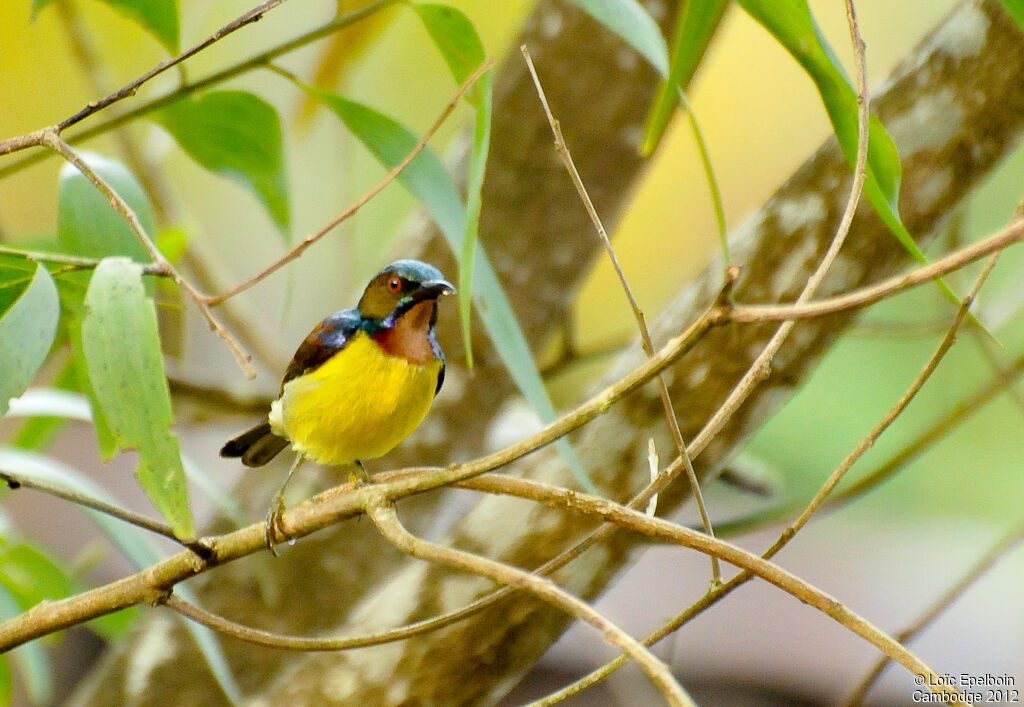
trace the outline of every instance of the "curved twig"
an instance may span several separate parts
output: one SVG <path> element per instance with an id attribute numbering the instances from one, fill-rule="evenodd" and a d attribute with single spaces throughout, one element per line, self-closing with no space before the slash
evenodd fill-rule
<path id="1" fill-rule="evenodd" d="M 600 631 L 607 642 L 620 648 L 639 665 L 672 705 L 696 705 L 672 676 L 668 667 L 631 636 L 587 604 L 549 580 L 494 560 L 430 542 L 412 535 L 401 525 L 390 499 L 379 497 L 367 504 L 367 513 L 385 538 L 398 549 L 414 557 L 445 565 L 527 591 L 575 618 L 590 624 Z"/>

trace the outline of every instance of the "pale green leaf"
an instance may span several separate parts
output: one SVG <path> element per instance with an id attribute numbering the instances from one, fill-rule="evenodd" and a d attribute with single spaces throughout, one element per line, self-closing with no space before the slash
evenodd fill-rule
<path id="1" fill-rule="evenodd" d="M 137 450 L 139 454 L 138 479 L 154 504 L 179 537 L 192 537 L 194 532 L 178 440 L 169 431 L 173 421 L 158 332 L 155 307 L 142 285 L 142 267 L 125 258 L 107 258 L 95 269 L 85 300 L 87 311 L 82 326 L 82 346 L 89 375 L 98 402 L 120 448 Z"/>
<path id="2" fill-rule="evenodd" d="M 151 257 L 124 220 L 101 193 L 72 164 L 65 164 L 60 171 L 58 198 L 58 242 L 63 251 L 76 255 L 97 258 L 113 255 L 128 256 L 139 262 L 149 262 Z M 92 153 L 81 153 L 82 159 L 114 189 L 134 211 L 146 233 L 152 236 L 155 232 L 152 207 L 142 187 L 130 172 L 117 161 Z"/>
<path id="3" fill-rule="evenodd" d="M 670 66 L 667 79 L 660 88 L 658 97 L 655 101 L 648 118 L 641 150 L 645 154 L 651 154 L 657 146 L 679 102 L 679 89 L 685 91 L 705 54 L 728 5 L 728 0 L 688 0 L 679 11 L 674 32 Z"/>
<path id="4" fill-rule="evenodd" d="M 30 699 L 36 704 L 48 703 L 52 699 L 53 685 L 51 664 L 44 646 L 40 641 L 31 641 L 10 651 L 4 657 L 9 656 L 11 661 L 18 667 L 18 672 L 23 681 Z M 14 595 L 5 586 L 0 586 L 0 619 L 9 619 L 21 613 L 22 609 Z"/>
<path id="5" fill-rule="evenodd" d="M 807 72 L 815 83 L 843 152 L 851 166 L 855 165 L 858 143 L 858 107 L 856 93 L 842 70 L 839 62 L 814 21 L 806 0 L 738 0 L 741 6 L 776 38 Z M 910 254 L 922 264 L 928 261 L 901 220 L 898 205 L 901 176 L 901 163 L 894 143 L 879 120 L 872 114 L 869 124 L 869 139 L 864 193 L 880 217 Z M 953 303 L 959 305 L 959 299 L 940 278 L 936 281 Z"/>
<path id="6" fill-rule="evenodd" d="M 106 4 L 126 15 L 153 34 L 162 45 L 172 54 L 177 54 L 180 49 L 180 37 L 178 0 L 101 0 Z"/>
<path id="7" fill-rule="evenodd" d="M 461 323 L 467 367 L 473 368 L 473 356 L 471 342 L 471 310 L 473 275 L 475 268 L 475 252 L 478 234 L 482 189 L 490 143 L 492 100 L 492 77 L 490 70 L 480 77 L 466 97 L 475 109 L 474 129 L 467 181 L 467 199 L 462 241 L 460 249 L 458 285 Z M 484 47 L 471 21 L 460 11 L 445 5 L 422 4 L 414 6 L 429 34 L 444 58 L 456 83 L 462 85 L 486 59 Z"/>
<path id="8" fill-rule="evenodd" d="M 75 470 L 52 458 L 26 451 L 0 447 L 0 470 L 5 470 L 54 484 L 58 484 L 117 506 L 117 501 L 106 490 Z M 126 527 L 123 521 L 91 509 L 83 510 L 110 540 L 119 547 L 137 568 L 141 569 L 155 564 L 161 557 L 143 530 L 133 526 Z M 231 672 L 218 642 L 211 639 L 210 630 L 189 621 L 183 621 L 185 628 L 195 639 L 212 672 L 234 704 L 241 702 L 241 690 Z M 118 635 L 124 624 L 123 614 L 132 610 L 123 610 L 117 614 L 91 621 L 89 625 L 102 635 L 109 637 Z M 188 587 L 180 585 L 174 591 L 188 602 L 197 603 L 197 599 Z"/>
<path id="9" fill-rule="evenodd" d="M 201 96 L 179 100 L 153 113 L 152 118 L 168 131 L 184 151 L 205 168 L 235 181 L 250 190 L 264 205 L 281 230 L 287 233 L 290 222 L 290 213 L 282 131 L 279 117 L 273 106 L 251 93 L 243 91 L 211 91 Z"/>
<path id="10" fill-rule="evenodd" d="M 56 287 L 48 271 L 42 265 L 38 265 L 29 285 L 7 310 L 0 314 L 0 417 L 7 412 L 10 399 L 23 393 L 31 383 L 46 358 L 54 339 L 60 314 L 60 306 Z"/>
<path id="11" fill-rule="evenodd" d="M 667 75 L 669 70 L 667 46 L 658 26 L 637 0 L 569 0 L 573 4 L 578 6 L 616 34 L 639 53 L 663 76 Z"/>
<path id="12" fill-rule="evenodd" d="M 1013 18 L 1023 32 L 1024 30 L 1024 0 L 1001 0 L 1004 7 Z"/>

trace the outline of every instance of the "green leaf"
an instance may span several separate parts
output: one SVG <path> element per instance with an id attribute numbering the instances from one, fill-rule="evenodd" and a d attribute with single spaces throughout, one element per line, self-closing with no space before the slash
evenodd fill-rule
<path id="1" fill-rule="evenodd" d="M 1022 31 L 1024 31 L 1024 0 L 1001 0 L 1003 5 L 1006 10 L 1016 22 Z"/>
<path id="2" fill-rule="evenodd" d="M 741 6 L 782 44 L 808 73 L 816 85 L 843 152 L 852 168 L 856 162 L 858 135 L 858 108 L 856 94 L 833 52 L 816 25 L 805 0 L 738 0 Z M 869 140 L 864 191 L 876 212 L 905 248 L 918 261 L 925 264 L 928 260 L 900 219 L 898 203 L 901 175 L 901 163 L 894 143 L 879 120 L 872 114 L 869 124 Z M 939 277 L 936 281 L 953 303 L 959 305 L 959 299 Z"/>
<path id="3" fill-rule="evenodd" d="M 0 468 L 54 484 L 61 484 L 82 494 L 89 495 L 113 505 L 118 503 L 106 490 L 75 470 L 52 458 L 26 451 L 0 447 Z M 141 569 L 157 563 L 161 558 L 144 531 L 136 527 L 126 527 L 123 521 L 90 509 L 82 510 L 112 542 L 119 547 L 137 568 Z M 184 627 L 194 636 L 207 663 L 234 705 L 241 702 L 241 691 L 233 677 L 219 643 L 211 638 L 210 630 L 185 620 Z M 105 637 L 114 637 L 123 634 L 126 622 L 134 610 L 128 609 L 91 621 L 89 626 Z M 199 602 L 189 587 L 180 585 L 175 588 L 175 593 L 191 603 Z"/>
<path id="4" fill-rule="evenodd" d="M 13 400 L 9 415 L 28 416 L 13 439 L 13 445 L 25 449 L 39 449 L 47 445 L 68 419 L 92 421 L 87 399 L 82 395 L 72 392 L 77 381 L 76 372 L 70 357 L 64 364 L 54 380 L 52 389 L 32 389 L 16 401 L 20 404 L 16 408 Z M 33 406 L 27 409 L 24 407 L 31 395 Z"/>
<path id="5" fill-rule="evenodd" d="M 116 439 L 98 398 L 90 377 L 82 342 L 82 316 L 74 316 L 69 323 L 69 342 L 72 354 L 71 362 L 73 366 L 78 389 L 85 393 L 89 401 L 92 412 L 92 419 L 101 460 L 108 461 L 117 454 L 117 443 Z"/>
<path id="6" fill-rule="evenodd" d="M 177 54 L 180 50 L 180 37 L 178 0 L 100 0 L 135 21 L 148 31 L 172 54 Z M 53 0 L 32 0 L 32 8 L 31 17 L 33 22 L 44 8 L 52 4 Z"/>
<path id="7" fill-rule="evenodd" d="M 12 704 L 12 681 L 11 670 L 8 656 L 0 656 L 0 704 L 4 704 L 8 705 Z"/>
<path id="8" fill-rule="evenodd" d="M 60 306 L 56 287 L 48 271 L 41 265 L 37 265 L 30 284 L 5 312 L 0 317 L 0 395 L 0 417 L 7 412 L 10 398 L 17 396 L 26 390 L 45 360 L 55 336 L 60 313 Z"/>
<path id="9" fill-rule="evenodd" d="M 46 7 L 51 4 L 52 4 L 53 0 L 32 0 L 31 18 L 34 22 L 39 13 Z"/>
<path id="10" fill-rule="evenodd" d="M 178 0 L 101 0 L 106 4 L 131 18 L 154 35 L 161 44 L 172 54 L 177 54 L 180 50 L 180 38 Z"/>
<path id="11" fill-rule="evenodd" d="M 485 251 L 481 248 L 477 256 L 472 290 L 477 301 L 478 311 L 499 354 L 526 400 L 545 423 L 554 420 L 555 412 L 522 331 Z M 433 151 L 425 147 L 399 175 L 398 179 L 424 206 L 438 225 L 454 252 L 459 252 L 462 243 L 465 210 L 453 181 Z M 408 129 L 393 119 L 371 108 L 340 96 L 307 86 L 307 91 L 330 108 L 378 160 L 388 169 L 398 165 L 414 148 L 419 141 Z M 589 493 L 599 493 L 566 440 L 562 439 L 556 443 L 577 480 Z"/>
<path id="12" fill-rule="evenodd" d="M 27 544 L 21 542 L 0 547 L 0 582 L 16 599 L 22 610 L 26 610 L 46 599 L 56 599 L 68 596 L 75 591 L 75 583 L 59 565 L 41 551 Z"/>
<path id="13" fill-rule="evenodd" d="M 123 218 L 100 192 L 72 164 L 65 164 L 60 171 L 58 198 L 58 241 L 62 249 L 71 254 L 96 258 L 112 255 L 128 256 L 139 262 L 149 263 L 150 258 L 146 250 L 133 233 Z M 117 161 L 92 153 L 81 153 L 82 159 L 107 182 L 120 195 L 136 214 L 144 230 L 151 235 L 155 233 L 152 207 L 142 187 L 130 172 Z"/>
<path id="14" fill-rule="evenodd" d="M 205 168 L 235 181 L 252 191 L 264 205 L 279 228 L 286 233 L 291 223 L 281 124 L 277 113 L 273 106 L 251 93 L 243 91 L 211 91 L 202 96 L 179 100 L 153 113 L 152 118 L 169 132 L 184 151 Z"/>
<path id="15" fill-rule="evenodd" d="M 728 4 L 728 0 L 688 0 L 679 12 L 674 32 L 671 63 L 667 79 L 659 89 L 659 94 L 649 114 L 641 150 L 643 154 L 650 155 L 658 145 L 679 102 L 678 90 L 687 88 L 703 57 L 718 26 Z"/>
<path id="16" fill-rule="evenodd" d="M 152 501 L 180 538 L 194 536 L 193 522 L 189 511 L 185 478 L 178 441 L 169 431 L 173 419 L 158 333 L 155 306 L 143 287 L 141 266 L 125 258 L 107 258 L 95 269 L 85 300 L 87 311 L 81 328 L 82 346 L 88 371 L 98 401 L 120 449 L 137 449 L 140 463 L 135 474 Z"/>
<path id="17" fill-rule="evenodd" d="M 42 704 L 50 702 L 52 698 L 53 685 L 51 665 L 43 643 L 39 641 L 31 641 L 9 652 L 10 659 L 18 666 L 20 675 L 24 681 L 26 691 L 34 704 Z M 13 594 L 4 587 L 0 585 L 0 617 L 6 619 L 20 614 L 22 609 Z"/>
<path id="18" fill-rule="evenodd" d="M 616 34 L 643 56 L 663 76 L 667 75 L 669 70 L 667 47 L 657 24 L 636 0 L 570 0 L 571 3 L 579 7 Z"/>
<path id="19" fill-rule="evenodd" d="M 471 341 L 471 309 L 473 276 L 481 206 L 481 195 L 490 142 L 493 86 L 491 72 L 487 71 L 475 84 L 465 98 L 475 109 L 474 129 L 467 181 L 467 201 L 465 211 L 465 221 L 459 259 L 459 308 L 467 367 L 473 368 L 473 357 Z M 421 4 L 414 6 L 429 34 L 444 58 L 456 83 L 462 85 L 486 59 L 484 47 L 471 21 L 460 11 L 444 5 Z"/>

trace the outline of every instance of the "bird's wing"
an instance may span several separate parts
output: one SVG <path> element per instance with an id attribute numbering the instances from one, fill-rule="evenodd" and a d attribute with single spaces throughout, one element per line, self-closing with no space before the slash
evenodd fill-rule
<path id="1" fill-rule="evenodd" d="M 322 321 L 305 339 L 296 352 L 287 368 L 282 382 L 282 386 L 292 379 L 318 367 L 346 346 L 360 328 L 362 319 L 355 307 L 334 313 Z"/>

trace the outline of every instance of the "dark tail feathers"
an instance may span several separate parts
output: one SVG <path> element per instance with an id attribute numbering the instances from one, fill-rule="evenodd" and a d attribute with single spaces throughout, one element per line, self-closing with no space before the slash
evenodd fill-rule
<path id="1" fill-rule="evenodd" d="M 269 422 L 265 422 L 243 433 L 228 441 L 220 451 L 220 456 L 234 458 L 241 457 L 242 463 L 250 467 L 256 467 L 265 465 L 287 446 L 288 442 L 285 438 L 275 435 L 271 430 Z"/>

